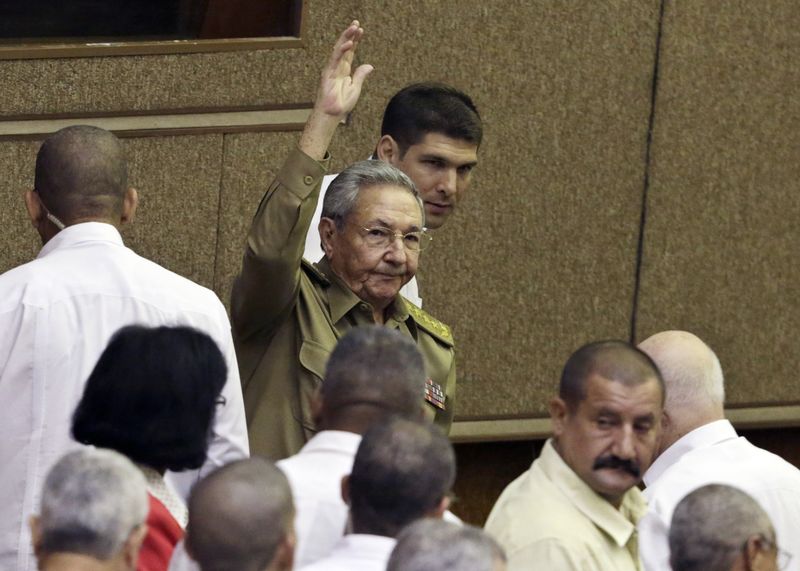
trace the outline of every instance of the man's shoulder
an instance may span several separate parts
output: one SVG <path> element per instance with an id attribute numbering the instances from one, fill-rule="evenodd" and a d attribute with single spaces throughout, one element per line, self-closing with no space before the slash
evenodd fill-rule
<path id="1" fill-rule="evenodd" d="M 451 328 L 428 313 L 410 301 L 404 298 L 404 302 L 410 317 L 419 328 L 439 341 L 450 347 L 454 346 L 454 341 Z"/>

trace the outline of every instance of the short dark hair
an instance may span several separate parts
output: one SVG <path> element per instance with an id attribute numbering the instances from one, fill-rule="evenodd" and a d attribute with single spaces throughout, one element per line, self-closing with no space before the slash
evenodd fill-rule
<path id="1" fill-rule="evenodd" d="M 391 98 L 384 113 L 380 135 L 390 135 L 397 143 L 402 157 L 410 146 L 417 144 L 429 133 L 439 133 L 451 138 L 466 141 L 479 147 L 482 139 L 482 124 L 477 108 L 470 97 L 458 89 L 445 84 L 433 82 L 411 84 L 402 89 Z"/>
<path id="2" fill-rule="evenodd" d="M 189 501 L 189 516 L 186 538 L 186 546 L 192 558 L 196 560 L 203 571 L 223 571 L 231 569 L 242 571 L 259 571 L 266 568 L 275 557 L 281 541 L 292 529 L 294 510 L 291 490 L 287 478 L 273 463 L 261 458 L 251 458 L 230 463 L 215 471 L 194 486 Z"/>
<path id="3" fill-rule="evenodd" d="M 355 532 L 393 537 L 405 526 L 435 509 L 451 488 L 455 479 L 455 458 L 453 449 L 447 438 L 439 428 L 429 423 L 417 423 L 395 417 L 386 422 L 374 426 L 366 432 L 356 454 L 349 482 L 351 516 Z"/>
<path id="4" fill-rule="evenodd" d="M 397 331 L 381 326 L 374 325 L 353 328 L 337 343 L 327 363 L 324 382 L 321 387 L 321 392 L 326 409 L 332 412 L 354 405 L 373 405 L 382 409 L 381 414 L 385 415 L 387 411 L 409 419 L 419 416 L 424 396 L 426 374 L 424 360 L 415 343 Z"/>
<path id="5" fill-rule="evenodd" d="M 586 382 L 593 372 L 604 378 L 620 382 L 628 386 L 634 386 L 655 379 L 658 383 L 661 391 L 663 404 L 665 389 L 664 381 L 656 364 L 647 354 L 628 342 L 616 340 L 604 340 L 586 344 L 574 352 L 567 361 L 562 372 L 559 389 L 559 397 L 566 403 L 570 410 L 575 410 L 586 395 Z"/>
<path id="6" fill-rule="evenodd" d="M 50 136 L 42 144 L 36 157 L 34 188 L 49 211 L 66 223 L 78 218 L 102 217 L 121 211 L 127 185 L 127 164 L 120 141 L 110 132 L 100 128 L 86 125 L 76 125 L 62 129 Z"/>
<path id="7" fill-rule="evenodd" d="M 227 378 L 227 367 L 223 356 L 215 342 L 206 334 L 189 327 L 163 327 L 150 328 L 136 325 L 122 328 L 113 337 L 99 359 L 86 384 L 83 395 L 73 415 L 72 434 L 78 442 L 116 450 L 136 462 L 159 470 L 166 469 L 177 471 L 201 467 L 205 459 L 217 400 Z"/>

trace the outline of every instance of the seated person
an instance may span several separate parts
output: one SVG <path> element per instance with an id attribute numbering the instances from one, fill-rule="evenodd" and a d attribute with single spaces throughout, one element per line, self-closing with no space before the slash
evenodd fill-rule
<path id="1" fill-rule="evenodd" d="M 697 489 L 683 498 L 673 512 L 669 534 L 670 563 L 673 571 L 775 571 L 786 568 L 789 555 L 778 548 L 774 529 L 767 513 L 752 497 L 737 488 L 721 484 L 710 484 Z"/>
<path id="2" fill-rule="evenodd" d="M 418 521 L 405 528 L 397 537 L 397 543 L 388 562 L 387 571 L 506 571 L 506 557 L 502 547 L 487 534 L 478 528 L 429 518 Z"/>
<path id="3" fill-rule="evenodd" d="M 147 522 L 149 529 L 141 552 L 139 571 L 161 571 L 166 569 L 175 544 L 181 539 L 187 520 L 185 503 L 166 485 L 163 476 L 166 470 L 177 471 L 199 468 L 204 462 L 212 433 L 211 429 L 218 400 L 227 376 L 225 360 L 215 342 L 206 334 L 188 327 L 159 327 L 127 326 L 115 334 L 91 373 L 73 417 L 72 435 L 80 443 L 116 450 L 135 462 L 146 478 L 150 507 Z"/>
<path id="4" fill-rule="evenodd" d="M 38 516 L 32 516 L 30 522 L 33 546 L 40 571 L 78 570 L 113 571 L 133 571 L 136 567 L 139 551 L 146 532 L 145 520 L 149 509 L 145 481 L 140 471 L 122 455 L 108 450 L 81 449 L 65 454 L 48 472 L 41 495 L 41 508 Z"/>
<path id="5" fill-rule="evenodd" d="M 294 508 L 287 478 L 271 463 L 259 457 L 232 463 L 217 470 L 193 487 L 189 502 L 189 519 L 185 542 L 186 549 L 202 571 L 291 571 L 295 541 L 293 529 Z"/>

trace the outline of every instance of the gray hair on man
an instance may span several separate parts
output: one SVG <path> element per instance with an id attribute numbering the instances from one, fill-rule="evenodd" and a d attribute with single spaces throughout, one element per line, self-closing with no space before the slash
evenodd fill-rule
<path id="1" fill-rule="evenodd" d="M 428 518 L 417 521 L 405 528 L 397 537 L 397 543 L 388 562 L 387 571 L 457 571 L 461 570 L 478 571 L 499 571 L 505 568 L 506 556 L 504 551 L 498 543 L 481 529 L 466 525 L 459 525 L 441 520 Z"/>
<path id="2" fill-rule="evenodd" d="M 682 499 L 673 512 L 669 535 L 670 561 L 673 571 L 730 571 L 739 556 L 749 556 L 752 546 L 761 551 L 775 550 L 775 533 L 768 515 L 752 497 L 735 487 L 719 484 L 710 484 L 697 489 Z"/>
<path id="3" fill-rule="evenodd" d="M 326 192 L 323 202 L 322 217 L 332 219 L 336 226 L 337 230 L 342 231 L 349 216 L 355 207 L 360 191 L 371 187 L 389 185 L 406 189 L 409 193 L 413 195 L 420 209 L 423 226 L 425 221 L 425 212 L 421 198 L 412 180 L 404 173 L 386 162 L 377 160 L 365 160 L 353 164 L 342 171 L 330 184 Z"/>
<path id="4" fill-rule="evenodd" d="M 75 553 L 101 560 L 112 559 L 122 550 L 132 533 L 145 523 L 149 507 L 145 477 L 127 458 L 111 450 L 84 448 L 65 454 L 49 471 L 43 487 L 40 515 L 31 521 L 35 550 L 39 558 L 56 553 Z"/>

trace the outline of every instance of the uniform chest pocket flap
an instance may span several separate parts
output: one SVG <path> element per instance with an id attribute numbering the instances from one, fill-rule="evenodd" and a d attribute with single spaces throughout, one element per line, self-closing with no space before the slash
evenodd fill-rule
<path id="1" fill-rule="evenodd" d="M 325 367 L 330 356 L 331 350 L 311 340 L 304 340 L 300 349 L 299 358 L 301 365 L 308 371 L 318 378 L 320 383 L 324 377 Z"/>

